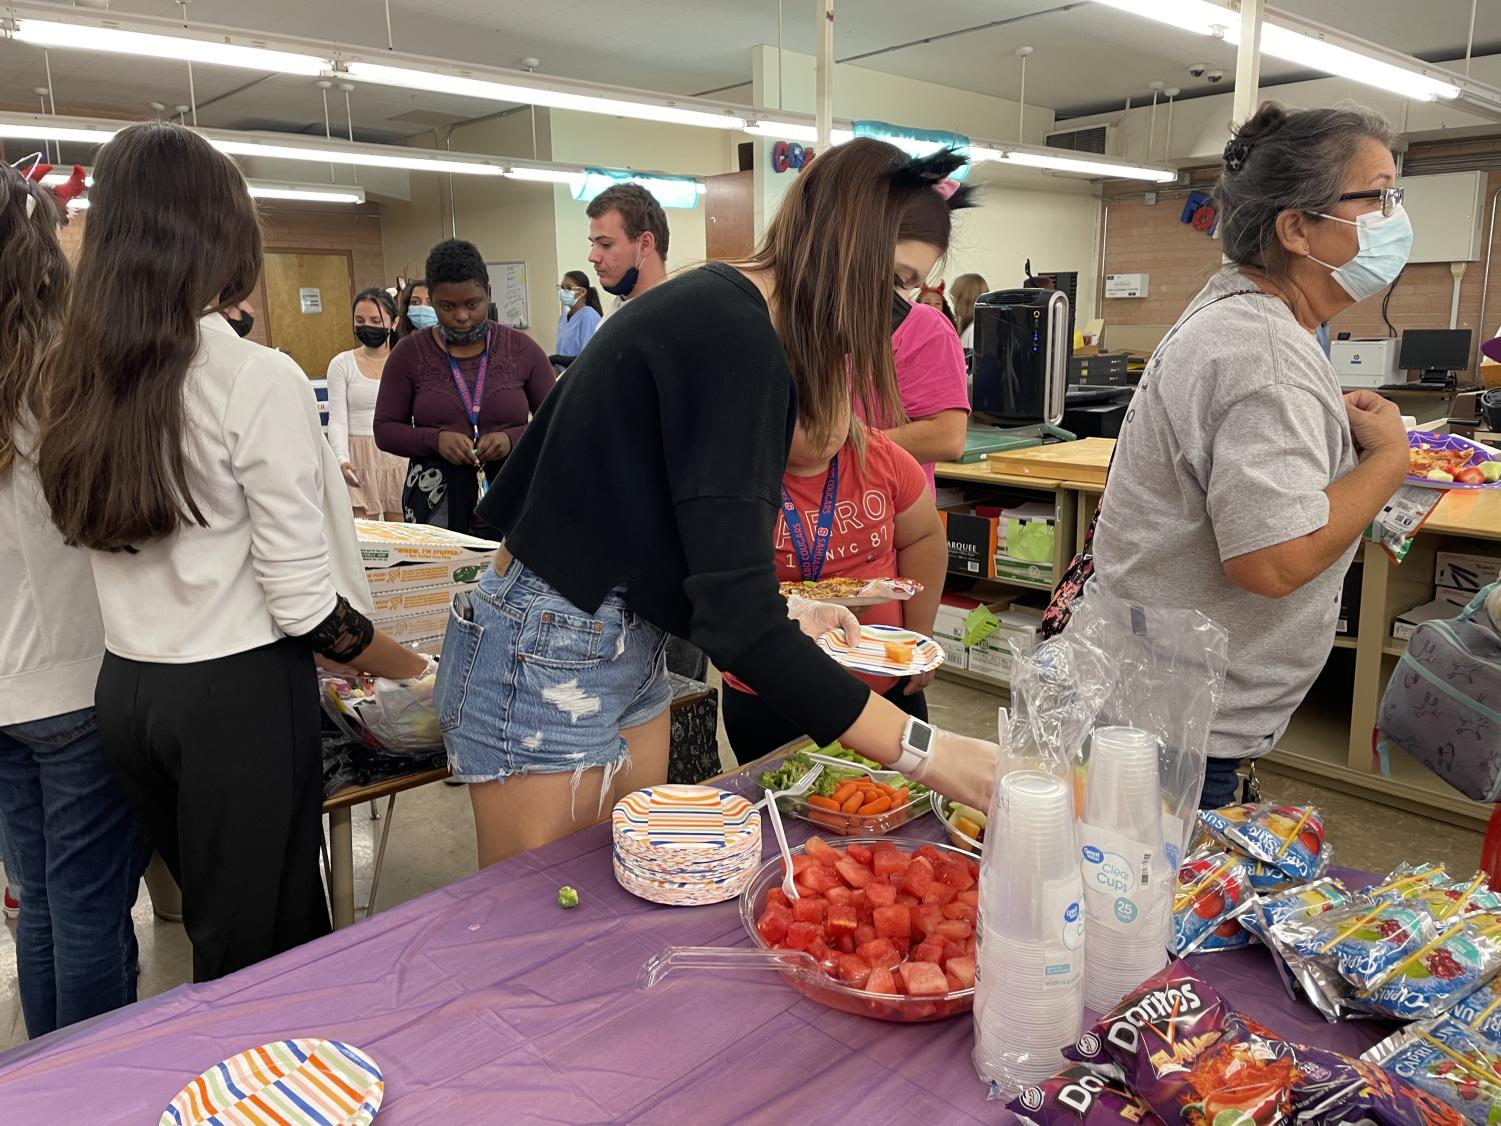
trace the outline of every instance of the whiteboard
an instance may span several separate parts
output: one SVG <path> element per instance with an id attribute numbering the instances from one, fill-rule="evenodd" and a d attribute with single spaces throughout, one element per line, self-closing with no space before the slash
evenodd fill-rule
<path id="1" fill-rule="evenodd" d="M 491 280 L 492 298 L 497 307 L 497 321 L 512 328 L 523 329 L 529 328 L 529 304 L 527 284 L 527 265 L 524 260 L 486 263 Z"/>

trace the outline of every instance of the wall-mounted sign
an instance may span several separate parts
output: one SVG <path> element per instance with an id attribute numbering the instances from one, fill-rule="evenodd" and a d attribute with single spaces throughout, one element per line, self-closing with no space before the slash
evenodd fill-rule
<path id="1" fill-rule="evenodd" d="M 301 311 L 303 315 L 318 315 L 322 313 L 321 298 L 321 291 L 317 288 L 299 288 L 299 295 Z"/>
<path id="2" fill-rule="evenodd" d="M 1105 278 L 1105 298 L 1144 298 L 1148 296 L 1149 275 L 1142 273 L 1132 273 L 1130 274 L 1107 274 Z"/>
<path id="3" fill-rule="evenodd" d="M 815 157 L 815 150 L 796 142 L 779 141 L 774 144 L 771 153 L 771 164 L 773 172 L 780 173 L 791 171 L 799 172 Z"/>

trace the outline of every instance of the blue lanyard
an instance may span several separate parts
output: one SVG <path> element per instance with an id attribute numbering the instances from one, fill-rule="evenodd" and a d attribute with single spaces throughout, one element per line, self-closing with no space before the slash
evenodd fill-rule
<path id="1" fill-rule="evenodd" d="M 795 503 L 784 486 L 782 490 L 782 502 L 788 530 L 798 561 L 800 571 L 805 581 L 817 581 L 821 576 L 831 537 L 834 512 L 837 498 L 839 470 L 839 458 L 837 454 L 832 461 L 822 497 L 814 534 L 814 542 L 810 544 Z"/>
<path id="2" fill-rule="evenodd" d="M 480 363 L 472 397 L 457 362 L 450 350 L 444 349 L 450 365 L 451 374 L 473 429 L 474 439 L 477 443 L 479 436 L 478 423 L 487 374 L 488 362 L 488 341 L 480 357 Z"/>

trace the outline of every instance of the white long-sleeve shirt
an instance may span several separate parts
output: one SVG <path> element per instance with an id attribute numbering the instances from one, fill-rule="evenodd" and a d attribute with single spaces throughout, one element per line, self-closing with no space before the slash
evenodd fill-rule
<path id="1" fill-rule="evenodd" d="M 21 440 L 24 450 L 0 478 L 0 587 L 6 594 L 0 601 L 0 727 L 49 718 L 91 707 L 104 647 L 104 632 L 86 551 L 65 546 L 52 521 L 31 458 L 30 437 Z"/>
<path id="2" fill-rule="evenodd" d="M 156 663 L 186 663 L 228 656 L 312 631 L 335 608 L 336 596 L 325 529 L 322 437 L 312 387 L 291 358 L 238 337 L 218 313 L 200 320 L 200 344 L 186 376 L 186 418 L 192 495 L 209 524 L 205 528 L 188 518 L 172 536 L 141 545 L 135 553 L 90 553 L 109 651 L 124 658 Z"/>
<path id="3" fill-rule="evenodd" d="M 329 419 L 327 438 L 341 464 L 350 461 L 348 443 L 351 436 L 373 437 L 373 419 L 380 383 L 365 376 L 359 368 L 354 350 L 338 354 L 330 362 L 327 374 Z"/>

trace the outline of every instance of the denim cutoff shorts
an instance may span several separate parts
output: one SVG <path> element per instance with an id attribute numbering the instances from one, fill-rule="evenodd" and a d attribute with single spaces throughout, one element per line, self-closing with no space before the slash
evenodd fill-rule
<path id="1" fill-rule="evenodd" d="M 456 780 L 469 783 L 503 780 L 514 774 L 580 772 L 604 766 L 608 778 L 627 761 L 627 745 L 619 733 L 654 719 L 669 707 L 671 694 L 664 657 L 667 634 L 626 607 L 623 590 L 613 590 L 592 615 L 576 607 L 522 562 L 513 559 L 502 575 L 490 568 L 476 589 L 455 596 L 446 631 L 436 685 L 436 706 L 451 771 Z"/>

